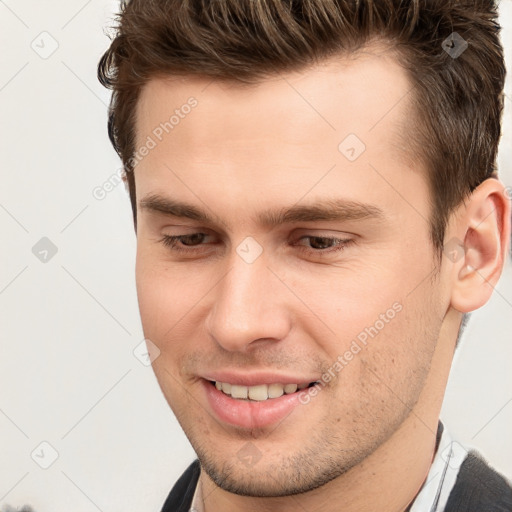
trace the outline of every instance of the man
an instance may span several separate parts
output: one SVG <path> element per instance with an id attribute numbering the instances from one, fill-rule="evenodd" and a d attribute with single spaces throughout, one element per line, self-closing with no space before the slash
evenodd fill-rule
<path id="1" fill-rule="evenodd" d="M 198 456 L 170 493 L 163 510 L 219 512 L 244 511 L 512 511 L 512 489 L 477 455 L 452 442 L 438 417 L 463 316 L 487 303 L 502 270 L 510 234 L 510 204 L 506 189 L 496 176 L 495 161 L 500 132 L 504 67 L 494 2 L 487 0 L 237 0 L 193 1 L 133 0 L 122 5 L 117 36 L 99 64 L 99 79 L 113 90 L 109 127 L 111 139 L 125 166 L 137 234 L 137 288 L 143 326 L 158 383 Z"/>

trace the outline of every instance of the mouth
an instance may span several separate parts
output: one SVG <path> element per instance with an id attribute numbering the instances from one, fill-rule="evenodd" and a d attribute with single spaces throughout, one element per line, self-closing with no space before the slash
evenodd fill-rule
<path id="1" fill-rule="evenodd" d="M 319 384 L 318 377 L 313 374 L 308 376 L 290 375 L 284 375 L 272 372 L 245 372 L 224 370 L 200 378 L 201 386 L 210 415 L 224 424 L 244 429 L 263 429 L 276 424 L 281 424 L 286 419 L 288 425 L 309 418 L 310 413 L 322 407 L 323 399 L 315 400 L 315 405 L 310 405 L 306 417 L 302 405 L 310 403 L 309 388 Z"/>
<path id="2" fill-rule="evenodd" d="M 286 383 L 261 384 L 249 386 L 218 381 L 207 380 L 203 379 L 202 382 L 208 405 L 214 416 L 224 423 L 236 427 L 246 429 L 264 428 L 284 421 L 293 411 L 304 403 L 301 399 L 301 394 L 306 392 L 308 388 L 315 385 L 317 381 L 304 383 Z"/>
<path id="3" fill-rule="evenodd" d="M 279 398 L 285 395 L 290 395 L 318 384 L 319 381 L 303 383 L 292 383 L 284 384 L 278 383 L 266 384 L 262 384 L 251 386 L 247 386 L 217 381 L 207 381 L 213 386 L 224 394 L 234 399 L 248 402 L 252 401 L 261 402 Z"/>

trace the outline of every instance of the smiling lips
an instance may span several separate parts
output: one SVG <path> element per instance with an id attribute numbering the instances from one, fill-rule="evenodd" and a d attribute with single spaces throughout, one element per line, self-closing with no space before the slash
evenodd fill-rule
<path id="1" fill-rule="evenodd" d="M 315 383 L 303 383 L 297 384 L 293 383 L 287 384 L 276 383 L 267 385 L 268 384 L 263 384 L 252 386 L 248 386 L 215 381 L 215 386 L 217 390 L 221 391 L 232 398 L 244 400 L 264 401 L 281 397 L 284 394 L 291 394 L 306 388 Z"/>
<path id="2" fill-rule="evenodd" d="M 319 382 L 315 374 L 303 375 L 284 374 L 266 371 L 251 372 L 225 369 L 227 370 L 211 371 L 201 376 L 200 381 L 211 415 L 225 424 L 246 429 L 265 428 L 283 421 L 301 404 L 300 395 Z"/>

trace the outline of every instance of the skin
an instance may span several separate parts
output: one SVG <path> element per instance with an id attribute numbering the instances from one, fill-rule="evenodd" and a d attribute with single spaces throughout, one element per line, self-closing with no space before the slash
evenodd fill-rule
<path id="1" fill-rule="evenodd" d="M 354 57 L 340 57 L 300 72 L 283 74 L 249 87 L 198 77 L 154 78 L 144 87 L 137 106 L 136 130 L 139 147 L 167 116 L 193 96 L 199 103 L 135 168 L 138 207 L 136 279 L 144 335 L 161 351 L 152 364 L 161 389 L 199 457 L 202 469 L 200 479 L 206 512 L 297 510 L 403 511 L 414 498 L 427 475 L 433 455 L 438 418 L 462 314 L 485 304 L 501 272 L 510 228 L 510 205 L 498 180 L 489 178 L 451 216 L 445 238 L 464 241 L 465 255 L 455 261 L 443 256 L 439 264 L 429 237 L 429 193 L 423 163 L 407 154 L 398 136 L 410 129 L 409 80 L 400 66 L 383 52 L 364 52 Z M 351 341 L 397 302 L 402 310 L 306 405 L 297 406 L 279 425 L 260 429 L 240 429 L 219 421 L 209 408 L 199 377 L 212 369 L 272 370 L 298 376 L 318 377 L 350 348 Z M 263 212 L 298 205 L 324 204 L 333 199 L 362 202 L 381 209 L 382 218 L 290 222 L 270 227 L 258 221 Z M 142 205 L 152 195 L 189 203 L 215 219 L 210 223 L 168 215 Z M 352 163 L 337 148 L 349 133 L 357 134 L 367 149 Z M 162 244 L 162 237 L 207 233 L 208 237 L 181 252 Z M 239 256 L 236 247 L 250 235 L 264 250 L 250 265 Z M 342 250 L 328 253 L 306 236 L 353 240 Z M 250 443 L 261 457 L 250 467 L 236 454 Z"/>

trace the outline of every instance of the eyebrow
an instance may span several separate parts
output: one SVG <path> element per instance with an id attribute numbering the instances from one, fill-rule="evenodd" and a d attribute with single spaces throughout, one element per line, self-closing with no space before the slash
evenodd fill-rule
<path id="1" fill-rule="evenodd" d="M 384 221 L 386 217 L 382 209 L 374 205 L 351 200 L 326 198 L 320 202 L 302 205 L 295 205 L 266 211 L 259 214 L 256 219 L 262 227 L 271 228 L 288 223 L 327 221 L 352 221 L 367 220 Z M 140 209 L 159 213 L 178 218 L 182 218 L 210 224 L 224 224 L 221 220 L 194 205 L 156 194 L 150 194 L 139 201 Z"/>

